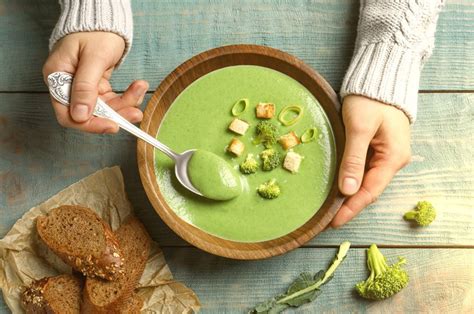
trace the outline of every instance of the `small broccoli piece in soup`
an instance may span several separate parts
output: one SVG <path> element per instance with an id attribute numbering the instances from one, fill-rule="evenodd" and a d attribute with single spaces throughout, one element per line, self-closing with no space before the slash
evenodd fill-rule
<path id="1" fill-rule="evenodd" d="M 263 198 L 268 199 L 272 199 L 276 198 L 280 195 L 281 191 L 279 185 L 277 184 L 275 179 L 272 179 L 260 185 L 257 189 L 258 194 Z"/>
<path id="2" fill-rule="evenodd" d="M 265 171 L 270 171 L 276 168 L 280 165 L 281 161 L 280 154 L 275 150 L 271 148 L 265 150 L 260 153 L 260 157 L 262 160 L 262 169 Z"/>
<path id="3" fill-rule="evenodd" d="M 255 173 L 258 169 L 259 165 L 257 161 L 254 157 L 253 154 L 248 154 L 245 160 L 241 163 L 239 168 L 242 173 L 245 174 L 251 174 Z"/>
<path id="4" fill-rule="evenodd" d="M 257 124 L 256 129 L 256 133 L 257 137 L 256 139 L 256 143 L 262 143 L 265 148 L 271 148 L 277 141 L 278 135 L 278 131 L 276 125 L 269 121 L 262 121 Z"/>

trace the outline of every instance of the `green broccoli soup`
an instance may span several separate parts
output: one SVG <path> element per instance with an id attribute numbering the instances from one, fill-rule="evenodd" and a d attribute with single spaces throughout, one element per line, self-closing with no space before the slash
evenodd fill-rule
<path id="1" fill-rule="evenodd" d="M 188 164 L 188 175 L 194 187 L 205 197 L 214 200 L 229 200 L 236 197 L 241 194 L 242 190 L 241 185 L 241 181 L 237 171 L 226 161 L 215 154 L 204 150 L 198 149 L 193 154 Z"/>
<path id="2" fill-rule="evenodd" d="M 194 167 L 191 161 L 188 171 L 193 184 L 205 188 L 210 198 L 227 200 L 213 200 L 193 194 L 180 185 L 174 174 L 174 163 L 159 151 L 155 151 L 155 167 L 158 184 L 169 206 L 185 221 L 208 233 L 218 237 L 239 242 L 258 242 L 277 238 L 293 231 L 309 220 L 319 209 L 328 195 L 335 173 L 335 146 L 333 134 L 326 115 L 313 95 L 297 81 L 277 71 L 257 66 L 231 66 L 214 71 L 193 82 L 179 95 L 166 113 L 156 137 L 179 152 L 191 149 L 198 149 Z M 219 169 L 226 169 L 225 165 L 214 164 L 224 160 L 232 169 L 225 170 L 231 180 L 219 180 Z M 222 182 L 231 182 L 229 186 L 222 186 Z"/>

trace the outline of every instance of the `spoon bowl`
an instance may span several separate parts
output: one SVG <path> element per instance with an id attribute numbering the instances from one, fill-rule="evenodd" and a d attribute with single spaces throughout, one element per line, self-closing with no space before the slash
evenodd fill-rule
<path id="1" fill-rule="evenodd" d="M 180 159 L 176 160 L 175 167 L 175 174 L 179 182 L 189 190 L 197 194 L 202 196 L 202 193 L 201 193 L 194 187 L 189 178 L 188 173 L 188 165 L 190 160 L 192 156 L 196 150 L 195 149 L 191 149 L 184 152 L 180 154 Z"/>

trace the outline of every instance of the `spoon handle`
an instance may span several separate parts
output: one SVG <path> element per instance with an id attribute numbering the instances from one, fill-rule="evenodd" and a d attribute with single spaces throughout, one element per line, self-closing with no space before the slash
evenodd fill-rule
<path id="1" fill-rule="evenodd" d="M 161 151 L 168 156 L 176 161 L 178 155 L 168 147 L 150 135 L 134 125 L 124 118 L 102 100 L 98 98 L 93 114 L 95 116 L 112 120 L 119 125 L 119 127 L 123 129 L 150 144 Z M 64 72 L 54 72 L 48 76 L 48 83 L 50 92 L 53 98 L 54 98 L 63 105 L 69 106 L 70 94 L 70 90 L 72 85 L 73 77 L 71 74 Z"/>

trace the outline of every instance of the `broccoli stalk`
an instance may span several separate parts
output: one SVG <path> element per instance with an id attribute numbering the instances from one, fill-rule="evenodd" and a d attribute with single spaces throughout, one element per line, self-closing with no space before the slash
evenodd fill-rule
<path id="1" fill-rule="evenodd" d="M 257 137 L 255 141 L 256 144 L 262 143 L 265 148 L 269 148 L 277 142 L 278 134 L 277 128 L 272 122 L 268 121 L 262 121 L 257 124 L 256 129 L 256 133 Z"/>
<path id="2" fill-rule="evenodd" d="M 400 267 L 407 262 L 404 258 L 399 257 L 399 262 L 389 266 L 387 263 L 385 258 L 375 244 L 372 244 L 367 251 L 368 256 L 367 261 L 368 268 L 371 272 L 368 279 L 357 284 L 356 289 L 362 297 L 373 300 L 382 300 L 388 298 L 397 293 L 407 286 L 409 279 L 407 272 Z"/>
<path id="3" fill-rule="evenodd" d="M 415 222 L 420 226 L 427 226 L 435 220 L 436 216 L 436 210 L 430 202 L 426 201 L 419 201 L 415 209 L 411 211 L 409 211 L 404 215 L 404 219 L 411 220 Z"/>
<path id="4" fill-rule="evenodd" d="M 281 191 L 275 179 L 272 179 L 260 185 L 257 189 L 258 194 L 262 197 L 266 199 L 272 199 L 277 198 L 280 194 Z"/>
<path id="5" fill-rule="evenodd" d="M 265 150 L 260 153 L 260 157 L 262 160 L 262 169 L 265 171 L 270 171 L 276 168 L 280 165 L 281 161 L 280 154 L 275 150 L 271 148 Z"/>
<path id="6" fill-rule="evenodd" d="M 246 158 L 240 165 L 240 171 L 244 174 L 250 174 L 255 173 L 258 169 L 259 166 L 258 163 L 253 156 L 253 154 L 248 154 Z"/>

